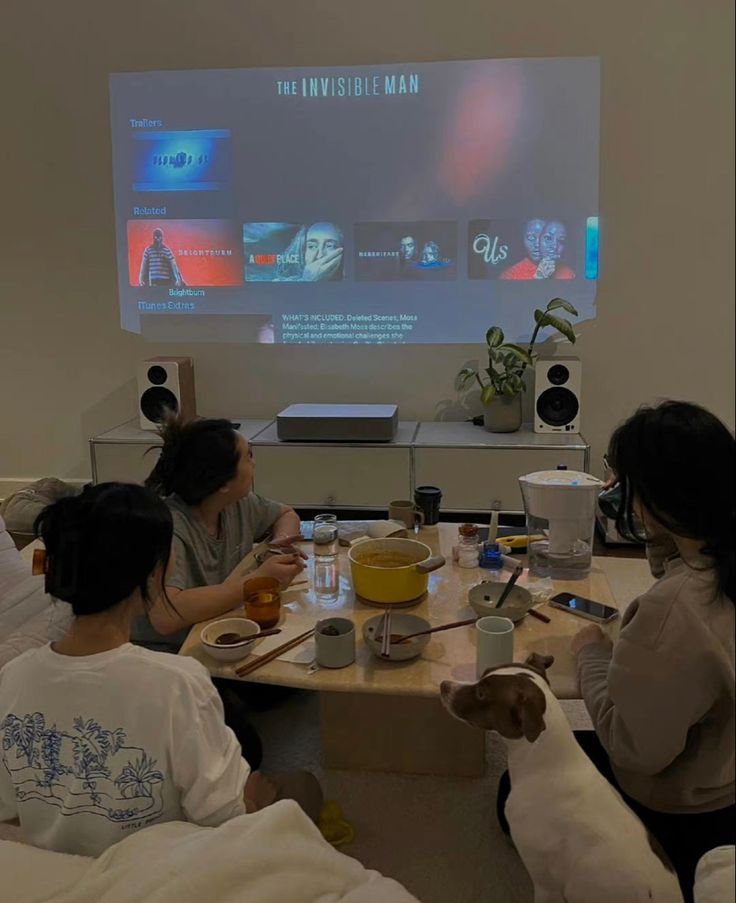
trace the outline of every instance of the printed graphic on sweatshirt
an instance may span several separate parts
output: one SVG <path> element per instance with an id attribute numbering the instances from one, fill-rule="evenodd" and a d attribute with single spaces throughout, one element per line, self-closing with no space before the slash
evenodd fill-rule
<path id="1" fill-rule="evenodd" d="M 125 731 L 120 728 L 108 730 L 92 719 L 74 718 L 71 728 L 46 725 L 43 713 L 20 715 L 10 713 L 0 724 L 2 739 L 2 763 L 10 775 L 18 803 L 35 800 L 57 807 L 64 815 L 87 814 L 99 815 L 113 822 L 123 823 L 143 817 L 148 819 L 161 813 L 163 808 L 162 791 L 165 775 L 156 766 L 156 761 L 142 748 L 128 745 Z"/>

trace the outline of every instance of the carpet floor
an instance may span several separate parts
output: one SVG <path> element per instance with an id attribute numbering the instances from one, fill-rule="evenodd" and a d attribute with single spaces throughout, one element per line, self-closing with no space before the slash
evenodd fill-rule
<path id="1" fill-rule="evenodd" d="M 301 692 L 271 711 L 252 716 L 265 744 L 263 771 L 288 768 L 307 768 L 320 778 L 327 798 L 336 801 L 355 830 L 355 842 L 341 848 L 349 856 L 399 881 L 423 903 L 533 903 L 533 890 L 528 875 L 514 847 L 497 826 L 495 811 L 497 781 L 505 768 L 505 747 L 496 737 L 488 735 L 486 743 L 487 773 L 481 778 L 457 778 L 370 772 L 328 770 L 321 768 L 317 694 Z M 621 609 L 653 583 L 646 561 L 606 558 L 604 566 L 613 594 Z M 574 730 L 592 727 L 582 701 L 567 701 L 562 705 Z"/>

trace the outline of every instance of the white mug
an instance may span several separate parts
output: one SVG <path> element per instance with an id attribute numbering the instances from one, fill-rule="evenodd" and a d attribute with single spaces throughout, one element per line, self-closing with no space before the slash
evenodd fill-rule
<path id="1" fill-rule="evenodd" d="M 315 630 L 315 656 L 317 664 L 324 668 L 343 668 L 355 662 L 355 650 L 356 646 L 355 629 L 353 622 L 345 618 L 332 617 L 318 621 Z M 331 627 L 339 632 L 335 635 L 331 635 L 323 633 L 325 627 Z"/>
<path id="2" fill-rule="evenodd" d="M 509 618 L 497 616 L 480 617 L 476 622 L 477 654 L 476 661 L 478 679 L 487 668 L 510 664 L 513 662 L 513 638 L 514 624 Z"/>

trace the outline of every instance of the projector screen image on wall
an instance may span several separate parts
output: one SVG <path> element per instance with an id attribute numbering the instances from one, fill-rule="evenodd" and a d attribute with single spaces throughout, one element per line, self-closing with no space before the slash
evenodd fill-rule
<path id="1" fill-rule="evenodd" d="M 113 74 L 110 81 L 119 296 L 122 328 L 146 335 L 153 322 L 157 338 L 177 338 L 183 321 L 189 334 L 233 340 L 234 324 L 257 324 L 253 341 L 284 343 L 469 343 L 481 340 L 489 324 L 501 324 L 508 339 L 524 340 L 530 334 L 534 309 L 559 295 L 577 306 L 581 320 L 594 318 L 598 264 L 599 63 L 594 57 L 437 62 L 337 68 L 212 70 Z M 220 333 L 212 326 L 220 321 L 230 325 Z"/>

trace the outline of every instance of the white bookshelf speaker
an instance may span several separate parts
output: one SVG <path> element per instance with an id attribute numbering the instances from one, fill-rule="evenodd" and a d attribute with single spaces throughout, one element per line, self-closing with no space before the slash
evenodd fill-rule
<path id="1" fill-rule="evenodd" d="M 147 430 L 156 430 L 169 412 L 180 414 L 186 421 L 196 417 L 196 404 L 194 383 L 193 360 L 187 357 L 158 357 L 140 362 L 138 369 L 138 395 L 140 428 Z"/>
<path id="2" fill-rule="evenodd" d="M 537 433 L 579 433 L 581 417 L 581 361 L 575 358 L 556 358 L 548 360 L 538 360 L 535 366 L 534 430 Z"/>

